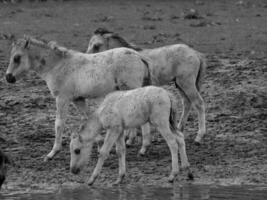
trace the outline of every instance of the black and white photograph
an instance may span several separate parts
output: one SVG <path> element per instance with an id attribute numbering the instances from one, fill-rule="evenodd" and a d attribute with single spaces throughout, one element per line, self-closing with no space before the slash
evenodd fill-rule
<path id="1" fill-rule="evenodd" d="M 267 0 L 0 0 L 0 200 L 170 200 L 267 200 Z"/>

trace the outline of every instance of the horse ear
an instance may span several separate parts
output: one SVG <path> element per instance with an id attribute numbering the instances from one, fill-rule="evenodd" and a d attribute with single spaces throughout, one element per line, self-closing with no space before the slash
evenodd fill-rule
<path id="1" fill-rule="evenodd" d="M 10 43 L 14 43 L 16 40 L 15 36 L 12 34 L 7 34 L 3 33 L 5 34 L 1 34 L 0 38 L 4 40 L 8 40 Z"/>
<path id="2" fill-rule="evenodd" d="M 26 40 L 24 47 L 25 49 L 28 48 L 29 44 L 29 40 Z"/>
<path id="3" fill-rule="evenodd" d="M 83 142 L 83 140 L 80 134 L 78 134 L 79 140 L 81 142 Z"/>
<path id="4" fill-rule="evenodd" d="M 24 48 L 28 48 L 30 43 L 32 39 L 30 36 L 26 35 L 24 35 L 24 38 L 26 42 L 25 41 Z"/>

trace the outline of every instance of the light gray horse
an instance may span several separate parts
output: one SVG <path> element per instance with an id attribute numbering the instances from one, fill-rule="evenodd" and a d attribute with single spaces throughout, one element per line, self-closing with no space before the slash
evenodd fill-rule
<path id="1" fill-rule="evenodd" d="M 198 112 L 199 130 L 195 140 L 198 144 L 206 132 L 205 119 L 205 107 L 203 98 L 201 96 L 199 91 L 204 74 L 206 66 L 205 60 L 203 54 L 191 48 L 184 44 L 178 44 L 161 47 L 153 49 L 142 49 L 129 43 L 123 38 L 117 34 L 110 31 L 104 28 L 99 28 L 94 33 L 89 42 L 87 53 L 95 53 L 119 47 L 124 47 L 131 48 L 138 51 L 143 55 L 149 57 L 153 63 L 150 69 L 151 75 L 155 80 L 153 84 L 160 85 L 167 84 L 174 80 L 177 89 L 179 90 L 183 100 L 183 112 L 178 126 L 179 130 L 183 131 L 192 105 Z"/>
<path id="2" fill-rule="evenodd" d="M 177 121 L 177 103 L 172 95 L 162 88 L 151 86 L 125 91 L 118 91 L 108 94 L 104 100 L 97 109 L 86 124 L 82 125 L 78 133 L 73 133 L 71 138 L 70 149 L 71 158 L 70 165 L 71 173 L 78 174 L 88 161 L 91 154 L 92 148 L 97 136 L 104 130 L 107 131 L 103 145 L 100 152 L 97 164 L 88 182 L 89 185 L 93 184 L 101 170 L 105 160 L 108 156 L 112 147 L 116 142 L 116 149 L 119 159 L 119 175 L 116 184 L 121 183 L 126 173 L 126 151 L 123 131 L 124 129 L 133 128 L 149 123 L 156 127 L 157 131 L 161 134 L 166 141 L 170 150 L 172 159 L 172 170 L 168 179 L 171 183 L 179 172 L 178 155 L 178 150 L 179 150 L 181 161 L 181 167 L 187 169 L 189 178 L 193 179 L 193 176 L 189 168 L 189 164 L 186 152 L 184 137 L 182 132 L 178 131 L 176 123 Z M 150 132 L 147 133 L 143 132 L 143 134 L 150 134 Z"/>
<path id="3" fill-rule="evenodd" d="M 14 83 L 20 78 L 22 74 L 31 70 L 36 72 L 42 79 L 46 81 L 48 87 L 52 95 L 56 100 L 56 110 L 55 131 L 56 135 L 53 148 L 49 154 L 45 157 L 45 161 L 54 157 L 61 149 L 62 138 L 62 134 L 64 130 L 65 122 L 69 104 L 73 102 L 77 108 L 84 116 L 88 116 L 86 107 L 85 98 L 90 98 L 101 97 L 115 90 L 126 90 L 141 87 L 149 84 L 150 80 L 148 65 L 146 58 L 142 56 L 132 49 L 120 48 L 92 55 L 87 54 L 68 49 L 58 45 L 55 41 L 47 42 L 30 37 L 26 37 L 13 42 L 12 47 L 9 65 L 6 72 L 6 80 L 10 83 Z"/>

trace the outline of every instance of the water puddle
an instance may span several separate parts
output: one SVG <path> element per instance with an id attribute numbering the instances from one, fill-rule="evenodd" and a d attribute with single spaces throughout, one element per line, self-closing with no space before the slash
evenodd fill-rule
<path id="1" fill-rule="evenodd" d="M 68 187 L 64 187 L 60 188 L 57 192 L 45 193 L 9 193 L 5 192 L 0 194 L 0 199 L 3 200 L 89 200 L 87 199 L 101 200 L 167 200 L 171 199 L 176 200 L 267 200 L 267 187 L 251 186 L 222 186 L 200 185 L 188 185 L 186 186 L 173 186 L 172 188 L 168 188 L 151 186 L 136 186 L 132 187 L 126 186 L 105 188 L 93 187 L 88 187 L 84 186 L 75 188 Z"/>

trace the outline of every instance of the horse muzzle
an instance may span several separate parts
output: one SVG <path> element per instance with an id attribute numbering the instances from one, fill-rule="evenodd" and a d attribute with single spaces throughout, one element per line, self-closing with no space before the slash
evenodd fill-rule
<path id="1" fill-rule="evenodd" d="M 8 83 L 15 83 L 16 82 L 16 78 L 10 73 L 6 74 L 6 79 Z"/>
<path id="2" fill-rule="evenodd" d="M 80 170 L 80 168 L 72 167 L 71 170 L 72 173 L 75 174 L 79 174 Z"/>

